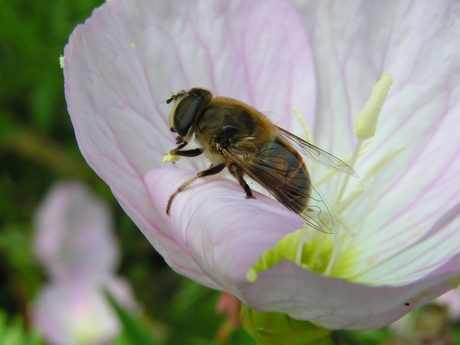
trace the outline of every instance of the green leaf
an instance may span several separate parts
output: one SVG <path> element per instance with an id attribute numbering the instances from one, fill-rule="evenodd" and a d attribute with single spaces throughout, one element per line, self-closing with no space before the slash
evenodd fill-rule
<path id="1" fill-rule="evenodd" d="M 9 321 L 8 316 L 6 312 L 0 309 L 0 345 L 42 345 L 44 344 L 41 338 L 37 332 L 33 331 L 29 332 L 25 331 L 22 318 L 18 316 Z"/>
<path id="2" fill-rule="evenodd" d="M 104 294 L 112 307 L 118 316 L 119 320 L 123 327 L 123 344 L 130 345 L 136 345 L 140 344 L 145 345 L 159 345 L 159 342 L 155 341 L 143 328 L 136 319 L 135 319 L 127 312 L 123 309 L 120 305 L 106 289 Z"/>

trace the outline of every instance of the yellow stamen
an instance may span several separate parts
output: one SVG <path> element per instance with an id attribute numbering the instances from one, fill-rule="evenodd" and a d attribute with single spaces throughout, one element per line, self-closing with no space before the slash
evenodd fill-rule
<path id="1" fill-rule="evenodd" d="M 360 182 L 357 187 L 358 190 L 363 189 L 365 185 L 369 182 L 371 178 L 379 173 L 391 160 L 404 151 L 405 147 L 403 146 L 399 146 L 391 150 L 374 165 Z"/>
<path id="2" fill-rule="evenodd" d="M 316 180 L 315 185 L 318 186 L 323 184 L 329 181 L 339 173 L 337 170 L 331 169 L 330 168 L 323 176 Z M 359 150 L 358 156 L 360 156 L 368 151 L 373 145 L 373 143 L 369 141 Z M 353 156 L 353 151 L 342 158 L 340 159 L 349 165 Z"/>
<path id="3" fill-rule="evenodd" d="M 313 139 L 313 137 L 309 126 L 305 119 L 302 115 L 298 109 L 294 108 L 293 107 L 292 112 L 293 115 L 300 125 L 304 134 L 304 139 L 308 142 L 312 144 L 314 144 Z"/>
<path id="4" fill-rule="evenodd" d="M 338 234 L 334 235 L 334 243 L 331 257 L 325 271 L 324 272 L 325 275 L 329 276 L 331 273 L 333 269 L 335 264 L 338 260 L 339 259 L 341 243 L 340 238 Z"/>
<path id="5" fill-rule="evenodd" d="M 362 111 L 359 113 L 355 122 L 355 127 L 354 132 L 356 137 L 361 140 L 365 140 L 374 136 L 376 130 L 378 119 L 390 87 L 393 82 L 392 76 L 386 74 L 382 76 L 380 80 L 374 85 L 373 90 L 369 99 L 366 103 Z"/>
<path id="6" fill-rule="evenodd" d="M 334 211 L 338 213 L 338 214 L 342 214 L 345 210 L 357 200 L 361 197 L 364 192 L 364 189 L 355 189 L 353 193 L 352 193 L 345 199 L 341 201 L 335 206 Z"/>
<path id="7" fill-rule="evenodd" d="M 355 165 L 358 157 L 361 150 L 361 147 L 363 143 L 362 139 L 358 139 L 357 143 L 350 162 L 350 167 L 354 168 Z M 339 192 L 335 201 L 336 205 L 340 203 L 342 199 L 350 178 L 350 175 L 346 175 L 342 184 L 342 186 Z"/>

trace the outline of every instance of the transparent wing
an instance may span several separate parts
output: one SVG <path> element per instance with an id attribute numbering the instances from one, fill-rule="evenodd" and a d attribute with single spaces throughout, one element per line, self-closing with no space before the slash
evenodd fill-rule
<path id="1" fill-rule="evenodd" d="M 348 165 L 340 159 L 308 142 L 300 138 L 286 130 L 275 125 L 278 135 L 294 146 L 296 148 L 307 156 L 312 160 L 322 165 L 334 170 L 341 172 L 346 173 L 355 177 L 358 177 L 358 174 Z"/>
<path id="2" fill-rule="evenodd" d="M 274 142 L 255 152 L 247 152 L 241 147 L 232 147 L 227 150 L 224 150 L 223 155 L 229 160 L 240 166 L 246 174 L 257 182 L 269 192 L 280 202 L 289 209 L 298 214 L 313 228 L 321 232 L 330 233 L 334 233 L 334 218 L 329 208 L 324 200 L 311 183 L 310 178 L 306 169 L 299 174 L 299 166 L 293 159 L 296 155 L 289 151 L 283 143 L 277 144 Z M 300 160 L 301 168 L 306 168 Z"/>

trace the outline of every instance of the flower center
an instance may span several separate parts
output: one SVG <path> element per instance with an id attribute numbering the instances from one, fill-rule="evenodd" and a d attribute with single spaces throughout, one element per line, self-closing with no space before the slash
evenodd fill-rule
<path id="1" fill-rule="evenodd" d="M 259 272 L 267 269 L 284 259 L 290 260 L 302 267 L 328 276 L 345 278 L 352 275 L 353 260 L 357 253 L 351 244 L 359 228 L 359 224 L 350 225 L 343 214 L 357 201 L 362 198 L 369 183 L 396 156 L 403 151 L 405 147 L 396 147 L 388 152 L 384 157 L 374 164 L 354 187 L 350 186 L 350 175 L 344 175 L 333 196 L 328 199 L 331 203 L 330 208 L 335 224 L 335 234 L 326 234 L 313 229 L 306 224 L 303 229 L 298 230 L 286 236 L 273 248 L 265 252 L 251 269 L 247 273 L 248 281 L 255 281 Z M 374 87 L 369 99 L 357 117 L 354 131 L 357 141 L 354 151 L 341 159 L 354 169 L 359 157 L 371 148 L 372 142 L 364 142 L 372 137 L 375 133 L 379 116 L 388 92 L 393 80 L 391 76 L 385 74 Z M 312 136 L 307 124 L 298 111 L 294 110 L 294 115 L 300 123 L 306 139 L 311 142 Z M 335 170 L 330 170 L 314 183 L 316 187 L 326 184 L 339 173 Z M 362 226 L 368 212 L 364 212 L 359 222 Z"/>

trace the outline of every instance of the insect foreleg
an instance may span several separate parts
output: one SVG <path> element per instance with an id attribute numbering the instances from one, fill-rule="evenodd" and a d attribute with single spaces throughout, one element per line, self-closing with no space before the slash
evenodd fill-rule
<path id="1" fill-rule="evenodd" d="M 198 156 L 203 153 L 203 149 L 201 148 L 192 149 L 186 150 L 180 150 L 179 147 L 175 149 L 174 149 L 169 152 L 170 155 L 173 155 L 185 157 L 194 157 Z"/>
<path id="2" fill-rule="evenodd" d="M 255 198 L 249 186 L 244 179 L 243 174 L 243 170 L 236 164 L 232 163 L 227 167 L 230 172 L 237 180 L 246 193 L 246 199 L 255 199 Z"/>
<path id="3" fill-rule="evenodd" d="M 168 201 L 166 211 L 166 213 L 169 217 L 170 211 L 170 209 L 172 202 L 176 195 L 186 188 L 188 185 L 197 179 L 203 177 L 214 175 L 219 173 L 225 168 L 225 164 L 221 162 L 221 164 L 216 165 L 197 173 L 194 177 L 185 182 L 181 185 L 178 188 L 175 193 L 171 195 Z"/>

